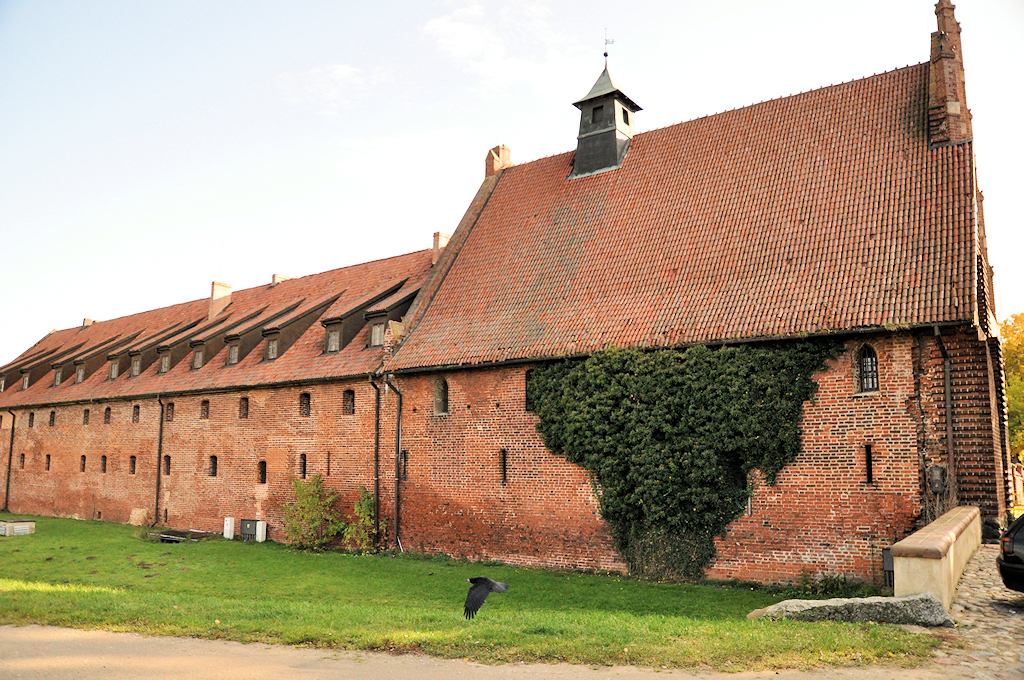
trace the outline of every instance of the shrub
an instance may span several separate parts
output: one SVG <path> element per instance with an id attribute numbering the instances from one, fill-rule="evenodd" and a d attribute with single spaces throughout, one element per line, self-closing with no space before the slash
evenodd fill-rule
<path id="1" fill-rule="evenodd" d="M 353 516 L 344 530 L 343 539 L 346 545 L 356 550 L 365 552 L 373 549 L 377 546 L 379 538 L 386 535 L 387 525 L 387 520 L 381 517 L 379 521 L 379 532 L 375 534 L 374 529 L 374 499 L 365 487 L 360 486 L 359 497 L 355 503 Z"/>
<path id="2" fill-rule="evenodd" d="M 317 473 L 306 480 L 294 478 L 295 501 L 284 506 L 284 517 L 285 533 L 292 546 L 301 550 L 316 552 L 323 551 L 331 540 L 346 528 L 340 512 L 334 509 L 333 505 L 340 494 L 336 491 L 324 489 L 322 477 Z"/>

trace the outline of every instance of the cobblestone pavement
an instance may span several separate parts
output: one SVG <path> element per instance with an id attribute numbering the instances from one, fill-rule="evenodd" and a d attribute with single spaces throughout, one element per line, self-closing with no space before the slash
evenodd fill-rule
<path id="1" fill-rule="evenodd" d="M 1004 588 L 995 561 L 999 549 L 997 545 L 982 545 L 970 561 L 962 577 L 950 612 L 957 624 L 956 634 L 949 637 L 951 643 L 936 652 L 936 663 L 949 666 L 953 677 L 1010 680 L 1024 680 L 1024 594 Z"/>

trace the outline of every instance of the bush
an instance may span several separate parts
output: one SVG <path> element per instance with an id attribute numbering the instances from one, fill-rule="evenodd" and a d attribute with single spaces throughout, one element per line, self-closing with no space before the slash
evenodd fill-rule
<path id="1" fill-rule="evenodd" d="M 387 521 L 384 517 L 379 519 L 379 533 L 374 533 L 374 499 L 365 487 L 360 486 L 359 492 L 360 494 L 354 506 L 354 515 L 344 530 L 343 539 L 346 545 L 356 550 L 364 552 L 372 550 L 377 546 L 379 538 L 387 534 Z"/>
<path id="2" fill-rule="evenodd" d="M 779 471 L 799 454 L 803 402 L 811 398 L 817 386 L 811 377 L 840 347 L 835 341 L 786 343 L 774 346 L 643 350 L 612 350 L 581 359 L 544 363 L 533 370 L 528 397 L 540 421 L 536 427 L 549 450 L 590 471 L 603 518 L 609 521 L 618 550 L 634 575 L 663 579 L 698 580 L 715 553 L 713 540 L 743 509 L 750 493 L 746 475 L 756 469 L 773 485 Z"/>
<path id="3" fill-rule="evenodd" d="M 324 550 L 330 541 L 346 528 L 340 512 L 334 509 L 333 505 L 340 494 L 336 491 L 324 489 L 322 476 L 314 475 L 306 481 L 294 477 L 295 501 L 284 506 L 284 517 L 285 533 L 292 546 L 301 550 L 316 552 Z"/>

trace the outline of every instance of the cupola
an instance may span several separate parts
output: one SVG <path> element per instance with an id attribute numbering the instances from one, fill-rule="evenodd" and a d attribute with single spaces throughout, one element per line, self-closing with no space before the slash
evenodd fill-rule
<path id="1" fill-rule="evenodd" d="M 625 157 L 635 130 L 635 113 L 642 109 L 623 93 L 614 82 L 606 66 L 588 94 L 573 104 L 581 111 L 581 118 L 577 149 L 570 179 L 616 169 L 621 165 Z"/>

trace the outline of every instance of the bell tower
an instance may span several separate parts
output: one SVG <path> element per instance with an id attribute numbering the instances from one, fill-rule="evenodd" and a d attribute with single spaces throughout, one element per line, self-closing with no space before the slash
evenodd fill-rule
<path id="1" fill-rule="evenodd" d="M 614 82 L 606 66 L 587 95 L 573 104 L 582 112 L 573 170 L 568 179 L 586 176 L 616 169 L 622 164 L 634 133 L 635 113 L 642 109 L 623 93 Z"/>

